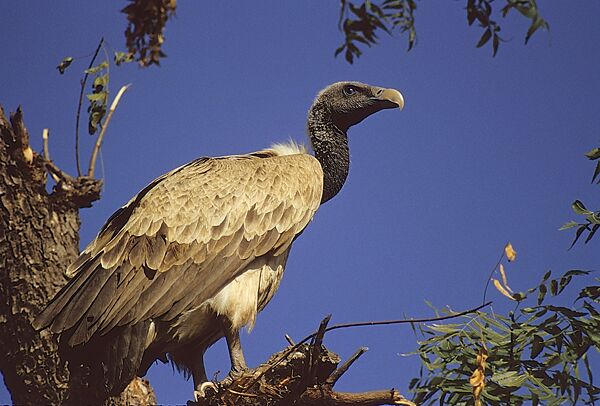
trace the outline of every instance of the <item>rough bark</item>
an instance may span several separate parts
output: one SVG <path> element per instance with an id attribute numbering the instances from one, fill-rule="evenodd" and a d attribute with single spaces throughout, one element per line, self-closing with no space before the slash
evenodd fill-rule
<path id="1" fill-rule="evenodd" d="M 20 108 L 8 120 L 0 106 L 0 369 L 15 404 L 33 405 L 62 403 L 69 390 L 69 370 L 59 355 L 56 337 L 46 331 L 36 332 L 31 325 L 33 319 L 53 296 L 66 282 L 64 271 L 68 265 L 78 254 L 80 221 L 79 208 L 86 207 L 99 198 L 101 182 L 87 178 L 72 178 L 61 172 L 62 178 L 50 194 L 46 189 L 47 170 L 59 171 L 54 165 L 32 151 L 29 145 L 29 138 Z M 152 390 L 143 380 L 133 382 L 121 398 L 110 400 L 111 404 L 153 404 L 155 400 Z"/>

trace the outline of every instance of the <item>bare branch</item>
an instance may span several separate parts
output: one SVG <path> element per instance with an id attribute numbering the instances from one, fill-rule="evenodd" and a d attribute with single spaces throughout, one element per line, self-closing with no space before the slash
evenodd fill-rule
<path id="1" fill-rule="evenodd" d="M 51 163 L 50 155 L 49 150 L 49 129 L 45 128 L 42 130 L 43 148 L 44 157 L 47 163 Z M 60 181 L 60 177 L 53 171 L 48 168 L 50 174 L 55 182 L 57 183 Z"/>
<path id="2" fill-rule="evenodd" d="M 302 406 L 315 406 L 319 405 L 342 406 L 368 406 L 391 405 L 398 405 L 415 406 L 415 404 L 404 398 L 399 392 L 394 389 L 359 393 L 337 392 L 323 386 L 319 386 L 314 388 L 307 388 L 297 405 Z"/>
<path id="3" fill-rule="evenodd" d="M 365 353 L 369 349 L 366 347 L 361 347 L 343 364 L 334 371 L 328 378 L 325 383 L 330 386 L 334 386 L 339 379 L 350 367 L 357 359 Z"/>
<path id="4" fill-rule="evenodd" d="M 111 105 L 101 131 L 96 141 L 90 160 L 89 168 L 88 173 L 88 177 L 93 178 L 97 156 L 101 146 L 106 130 L 114 112 L 121 98 L 125 91 L 129 88 L 130 84 L 129 84 L 121 87 L 121 88 L 114 99 Z"/>
<path id="5" fill-rule="evenodd" d="M 287 334 L 284 335 L 284 336 L 286 340 L 291 346 L 295 345 L 295 344 L 292 338 Z"/>

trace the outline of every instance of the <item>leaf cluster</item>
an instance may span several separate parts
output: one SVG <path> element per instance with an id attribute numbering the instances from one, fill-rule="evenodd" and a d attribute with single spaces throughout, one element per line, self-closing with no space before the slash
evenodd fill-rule
<path id="1" fill-rule="evenodd" d="M 86 74 L 94 76 L 91 93 L 85 95 L 90 103 L 87 110 L 89 116 L 88 123 L 88 134 L 93 135 L 96 133 L 106 114 L 107 108 L 109 91 L 108 87 L 109 81 L 109 66 L 108 61 L 104 60 L 98 65 L 85 70 Z"/>
<path id="2" fill-rule="evenodd" d="M 146 67 L 154 64 L 159 65 L 160 58 L 167 56 L 162 50 L 162 45 L 164 41 L 164 30 L 168 19 L 174 15 L 176 8 L 176 0 L 130 0 L 130 3 L 120 11 L 127 15 L 128 25 L 125 31 L 126 44 L 131 58 L 135 58 L 141 66 Z"/>
<path id="3" fill-rule="evenodd" d="M 557 279 L 551 279 L 551 271 L 547 272 L 538 286 L 514 295 L 520 305 L 528 301 L 533 302 L 531 306 L 517 309 L 506 316 L 479 311 L 475 316 L 465 316 L 462 322 L 449 324 L 436 324 L 417 327 L 421 338 L 417 352 L 423 364 L 419 376 L 411 380 L 410 388 L 414 393 L 414 401 L 418 404 L 474 404 L 472 386 L 469 381 L 478 365 L 477 360 L 483 348 L 488 355 L 485 373 L 485 385 L 480 398 L 486 403 L 508 405 L 533 404 L 559 405 L 566 404 L 591 404 L 600 399 L 600 388 L 594 385 L 592 371 L 588 358 L 588 351 L 593 348 L 600 350 L 600 315 L 598 307 L 600 300 L 600 287 L 597 283 L 580 290 L 572 309 L 547 302 L 563 293 L 574 277 L 590 276 L 588 271 L 570 270 Z"/>
<path id="4" fill-rule="evenodd" d="M 416 30 L 414 24 L 414 12 L 416 8 L 415 0 L 383 0 L 380 4 L 367 0 L 357 7 L 352 1 L 341 0 L 340 16 L 338 25 L 340 30 L 344 33 L 344 43 L 335 50 L 335 57 L 343 52 L 347 62 L 353 63 L 354 59 L 362 56 L 362 51 L 358 48 L 357 43 L 361 43 L 370 47 L 378 43 L 377 31 L 381 30 L 390 35 L 396 29 L 403 33 L 408 31 L 408 50 L 412 49 L 416 41 Z"/>
<path id="5" fill-rule="evenodd" d="M 340 17 L 338 25 L 344 36 L 344 43 L 334 51 L 336 56 L 343 52 L 346 60 L 351 63 L 362 54 L 359 44 L 370 46 L 377 44 L 379 30 L 391 35 L 395 30 L 408 35 L 408 50 L 412 49 L 417 39 L 414 14 L 417 7 L 415 0 L 382 0 L 378 1 L 366 0 L 359 4 L 355 4 L 350 0 L 341 0 Z M 470 27 L 476 22 L 483 29 L 483 33 L 476 45 L 477 48 L 484 47 L 490 40 L 494 56 L 496 55 L 500 44 L 503 40 L 500 36 L 501 26 L 493 17 L 495 2 L 491 0 L 467 0 L 466 8 L 467 22 Z M 526 45 L 538 28 L 549 30 L 549 25 L 546 20 L 541 17 L 535 0 L 504 0 L 504 4 L 500 11 L 502 17 L 506 17 L 511 10 L 515 9 L 524 17 L 531 21 L 525 37 Z"/>
<path id="6" fill-rule="evenodd" d="M 593 212 L 593 211 L 587 209 L 583 202 L 579 200 L 575 200 L 571 206 L 574 213 L 584 217 L 584 222 L 571 221 L 564 224 L 559 230 L 564 230 L 573 228 L 577 228 L 574 239 L 570 247 L 571 249 L 587 230 L 587 236 L 583 243 L 587 244 L 591 240 L 600 227 L 600 211 Z M 591 182 L 593 183 L 600 184 L 600 148 L 595 148 L 584 155 L 589 159 L 598 161 L 593 174 Z"/>

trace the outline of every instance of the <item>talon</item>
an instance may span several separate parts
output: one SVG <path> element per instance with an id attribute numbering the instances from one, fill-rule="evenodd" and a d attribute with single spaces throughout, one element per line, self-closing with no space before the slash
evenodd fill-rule
<path id="1" fill-rule="evenodd" d="M 209 393 L 207 393 L 207 389 L 212 392 L 217 393 L 218 391 L 217 385 L 212 382 L 208 381 L 207 382 L 203 382 L 197 390 L 194 390 L 194 398 L 197 403 L 201 398 L 206 398 Z"/>
<path id="2" fill-rule="evenodd" d="M 251 369 L 246 367 L 247 368 L 242 368 L 235 370 L 232 369 L 228 374 L 220 383 L 224 386 L 228 386 L 232 384 L 235 380 L 241 377 L 245 373 Z"/>

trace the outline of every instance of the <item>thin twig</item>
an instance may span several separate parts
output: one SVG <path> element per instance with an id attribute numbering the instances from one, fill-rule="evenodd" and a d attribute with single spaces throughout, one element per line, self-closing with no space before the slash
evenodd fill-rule
<path id="1" fill-rule="evenodd" d="M 90 74 L 86 72 L 82 81 L 81 82 L 81 86 L 78 105 L 76 117 L 75 142 L 76 161 L 77 173 L 78 177 L 82 176 L 79 155 L 79 132 L 80 116 L 84 93 L 85 91 L 85 86 L 89 75 Z M 91 60 L 87 70 L 91 69 L 104 42 L 104 38 L 102 37 L 97 47 Z"/>
<path id="2" fill-rule="evenodd" d="M 45 127 L 42 132 L 43 145 L 43 149 L 44 157 L 47 162 L 51 161 L 50 157 L 49 148 L 49 130 Z M 53 171 L 49 171 L 51 176 L 57 184 L 60 180 L 59 176 L 55 173 Z"/>
<path id="3" fill-rule="evenodd" d="M 294 344 L 295 346 L 295 344 L 292 338 L 287 334 L 285 334 L 284 337 L 289 344 L 293 346 Z"/>
<path id="4" fill-rule="evenodd" d="M 250 397 L 258 397 L 258 395 L 256 394 L 239 392 L 228 388 L 227 391 L 234 394 L 239 396 Z"/>
<path id="5" fill-rule="evenodd" d="M 496 269 L 497 269 L 505 255 L 505 249 L 504 251 L 503 249 L 502 254 L 495 265 L 491 271 L 486 283 L 485 289 L 484 290 L 482 303 L 485 303 L 486 299 L 486 296 L 489 285 L 493 275 Z"/>
<path id="6" fill-rule="evenodd" d="M 366 347 L 361 347 L 347 360 L 330 375 L 325 382 L 327 385 L 334 386 L 339 379 L 350 367 L 357 359 L 365 353 L 369 349 Z"/>
<path id="7" fill-rule="evenodd" d="M 477 312 L 478 310 L 491 304 L 492 302 L 490 301 L 475 308 L 461 312 L 433 318 L 409 319 L 392 320 L 382 321 L 361 322 L 353 323 L 337 324 L 326 329 L 326 332 L 342 328 L 357 327 L 365 326 L 386 325 L 409 323 L 423 323 L 428 322 L 441 321 L 449 319 L 463 316 L 468 314 Z"/>
<path id="8" fill-rule="evenodd" d="M 343 328 L 367 326 L 386 325 L 410 323 L 422 323 L 447 320 L 453 318 L 459 317 L 476 312 L 492 303 L 491 301 L 488 302 L 474 308 L 461 312 L 438 317 L 430 318 L 392 320 L 351 323 L 340 324 L 329 327 L 325 329 L 325 332 Z M 316 336 L 317 332 L 307 336 L 302 340 L 289 348 L 275 361 L 271 363 L 271 367 L 276 366 L 301 346 Z M 257 375 L 249 385 L 252 385 L 266 373 L 268 369 Z"/>
<path id="9" fill-rule="evenodd" d="M 130 84 L 129 84 L 121 87 L 121 88 L 115 97 L 111 105 L 106 118 L 99 135 L 96 140 L 96 143 L 93 150 L 91 155 L 88 173 L 88 177 L 93 178 L 97 156 L 101 146 L 106 130 L 114 112 L 121 98 L 125 91 L 129 88 Z"/>

